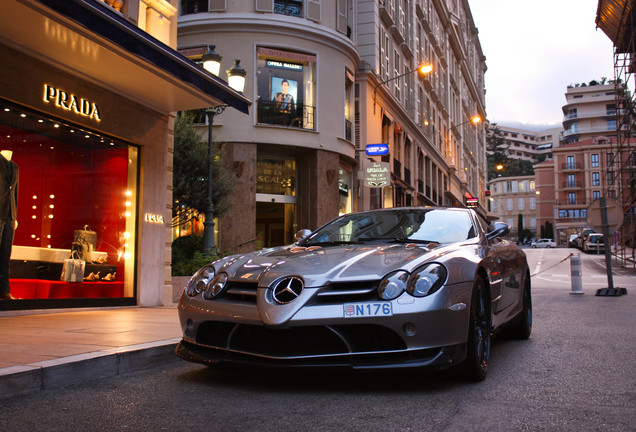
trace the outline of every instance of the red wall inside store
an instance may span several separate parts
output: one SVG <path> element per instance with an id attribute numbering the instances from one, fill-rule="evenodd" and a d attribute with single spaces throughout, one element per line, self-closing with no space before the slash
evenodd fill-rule
<path id="1" fill-rule="evenodd" d="M 128 148 L 87 149 L 64 145 L 58 142 L 53 146 L 48 143 L 38 146 L 29 145 L 14 150 L 13 161 L 19 166 L 18 212 L 18 227 L 15 233 L 14 245 L 70 249 L 75 230 L 81 230 L 86 224 L 97 233 L 97 250 L 115 254 L 122 243 L 122 235 L 125 230 L 125 211 L 128 158 Z"/>

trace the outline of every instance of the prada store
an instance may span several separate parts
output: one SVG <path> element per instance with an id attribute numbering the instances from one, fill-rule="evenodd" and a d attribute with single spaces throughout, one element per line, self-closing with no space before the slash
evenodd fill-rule
<path id="1" fill-rule="evenodd" d="M 0 114 L 0 230 L 0 310 L 70 307 L 92 307 L 126 305 L 156 306 L 172 304 L 170 261 L 171 180 L 174 111 L 226 104 L 247 114 L 249 101 L 221 81 L 135 25 L 123 15 L 99 0 L 6 0 L 0 18 Z"/>

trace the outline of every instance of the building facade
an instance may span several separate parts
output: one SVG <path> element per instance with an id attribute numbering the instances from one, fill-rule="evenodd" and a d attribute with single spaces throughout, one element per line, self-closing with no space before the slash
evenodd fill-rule
<path id="1" fill-rule="evenodd" d="M 603 196 L 615 200 L 618 195 L 618 188 L 614 176 L 612 167 L 616 167 L 613 148 L 616 144 L 616 138 L 597 137 L 580 142 L 562 145 L 553 150 L 553 160 L 550 164 L 544 163 L 535 165 L 535 173 L 543 173 L 541 178 L 537 177 L 537 189 L 540 193 L 542 201 L 553 192 L 553 198 L 545 207 L 539 206 L 540 213 L 539 222 L 540 226 L 549 221 L 554 228 L 554 235 L 558 245 L 567 245 L 567 241 L 570 235 L 580 233 L 584 228 L 588 227 L 587 214 L 588 207 Z"/>
<path id="2" fill-rule="evenodd" d="M 214 136 L 223 142 L 228 161 L 239 168 L 235 185 L 242 198 L 233 200 L 230 211 L 217 222 L 219 245 L 222 250 L 241 251 L 290 243 L 297 229 L 314 229 L 339 214 L 374 208 L 435 204 L 466 206 L 466 199 L 476 197 L 483 204 L 486 184 L 485 131 L 468 120 L 476 116 L 485 119 L 484 86 L 485 61 L 467 2 L 387 0 L 383 2 L 344 0 L 332 2 L 296 1 L 206 2 L 182 1 L 178 29 L 178 48 L 195 61 L 202 60 L 209 44 L 224 57 L 221 69 L 230 67 L 235 58 L 249 72 L 244 94 L 256 102 L 249 119 L 243 119 L 235 112 L 214 118 Z M 294 101 L 291 109 L 281 113 L 279 100 L 283 80 Z M 388 144 L 387 155 L 367 156 L 365 150 L 368 144 Z M 364 179 L 368 169 L 388 173 L 382 181 L 370 182 Z M 423 79 L 414 72 L 422 62 L 432 64 L 433 72 Z"/>
<path id="3" fill-rule="evenodd" d="M 173 112 L 223 103 L 247 113 L 250 101 L 175 51 L 176 35 L 177 1 L 127 2 L 105 2 L 94 0 L 6 0 L 0 18 L 0 55 L 4 62 L 0 74 L 0 149 L 3 172 L 11 168 L 17 193 L 17 213 L 2 213 L 3 226 L 18 224 L 13 236 L 2 236 L 3 243 L 12 239 L 9 280 L 12 295 L 20 300 L 0 302 L 0 309 L 130 305 L 154 306 L 172 303 L 169 229 L 165 221 L 170 221 Z M 76 272 L 67 260 L 72 257 L 79 260 Z"/>
<path id="4" fill-rule="evenodd" d="M 236 112 L 228 112 L 215 116 L 213 126 L 214 139 L 223 142 L 224 159 L 231 163 L 236 174 L 235 189 L 241 195 L 232 197 L 230 209 L 216 224 L 219 249 L 236 252 L 292 243 L 295 232 L 305 228 L 315 229 L 339 214 L 352 211 L 354 204 L 354 187 L 355 157 L 353 121 L 353 85 L 360 60 L 355 46 L 354 35 L 355 4 L 351 1 L 325 2 L 298 1 L 206 2 L 182 1 L 178 27 L 178 48 L 193 60 L 200 61 L 210 45 L 223 57 L 221 69 L 226 70 L 236 58 L 247 72 L 244 94 L 255 101 L 249 117 Z"/>
<path id="5" fill-rule="evenodd" d="M 617 137 L 617 123 L 616 90 L 614 83 L 601 84 L 594 81 L 588 84 L 569 86 L 565 94 L 567 104 L 562 107 L 564 117 L 563 122 L 563 143 L 567 144 L 580 141 L 584 141 L 598 136 Z"/>
<path id="6" fill-rule="evenodd" d="M 537 195 L 535 187 L 535 176 L 519 176 L 517 177 L 499 177 L 489 182 L 490 190 L 490 209 L 491 215 L 496 216 L 497 219 L 509 225 L 511 229 L 510 236 L 517 239 L 521 230 L 528 230 L 532 233 L 527 240 L 537 236 Z"/>
<path id="7" fill-rule="evenodd" d="M 362 64 L 356 75 L 356 146 L 360 170 L 364 173 L 367 167 L 384 162 L 390 171 L 390 184 L 383 187 L 367 187 L 363 181 L 358 182 L 358 208 L 363 209 L 391 206 L 432 205 L 466 206 L 468 200 L 478 199 L 478 210 L 484 213 L 487 168 L 485 152 L 485 103 L 484 76 L 486 65 L 468 2 L 428 0 L 412 1 L 399 0 L 373 1 L 358 1 L 357 43 Z M 370 157 L 364 153 L 365 145 L 387 143 L 391 152 L 387 155 Z M 432 64 L 432 72 L 423 76 L 415 70 L 422 64 Z M 477 116 L 483 121 L 475 124 L 472 120 Z"/>
<path id="8" fill-rule="evenodd" d="M 533 131 L 496 124 L 492 124 L 488 130 L 488 136 L 492 135 L 497 128 L 499 130 L 504 140 L 504 148 L 508 157 L 512 159 L 529 161 L 535 163 L 552 158 L 552 149 L 558 146 L 563 132 L 561 127 L 548 129 L 539 131 Z"/>

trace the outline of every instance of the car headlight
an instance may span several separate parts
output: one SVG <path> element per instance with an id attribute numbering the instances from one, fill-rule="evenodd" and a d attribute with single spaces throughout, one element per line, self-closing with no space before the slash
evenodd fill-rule
<path id="1" fill-rule="evenodd" d="M 445 283 L 447 275 L 447 270 L 443 265 L 436 263 L 430 263 L 418 268 L 410 277 L 407 284 L 406 291 L 411 295 L 417 297 L 421 297 L 429 295 L 435 292 Z"/>
<path id="2" fill-rule="evenodd" d="M 221 272 L 215 276 L 207 286 L 207 288 L 204 293 L 203 296 L 205 299 L 210 300 L 216 297 L 222 293 L 227 285 L 228 277 L 227 273 Z"/>
<path id="3" fill-rule="evenodd" d="M 387 275 L 380 283 L 377 290 L 379 297 L 384 300 L 391 300 L 396 298 L 402 294 L 406 288 L 407 281 L 410 274 L 404 271 L 399 271 Z"/>
<path id="4" fill-rule="evenodd" d="M 213 265 L 206 265 L 197 271 L 194 275 L 190 280 L 186 288 L 186 294 L 191 297 L 195 296 L 206 290 L 209 283 L 215 275 L 215 271 Z"/>

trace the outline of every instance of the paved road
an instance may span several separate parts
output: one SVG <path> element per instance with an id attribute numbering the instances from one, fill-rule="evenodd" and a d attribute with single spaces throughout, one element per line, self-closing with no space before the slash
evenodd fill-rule
<path id="1" fill-rule="evenodd" d="M 490 374 L 483 383 L 466 384 L 452 370 L 443 373 L 349 372 L 231 369 L 210 369 L 178 360 L 160 367 L 128 375 L 2 401 L 0 408 L 0 426 L 6 431 L 41 430 L 54 431 L 83 430 L 116 431 L 139 430 L 238 431 L 547 431 L 635 431 L 636 420 L 636 273 L 622 269 L 615 270 L 615 283 L 632 289 L 626 297 L 595 297 L 595 290 L 606 286 L 602 256 L 583 255 L 584 295 L 570 295 L 570 261 L 558 262 L 575 250 L 558 249 L 553 250 L 527 250 L 531 271 L 538 273 L 533 277 L 534 309 L 534 333 L 528 341 L 494 340 Z"/>

